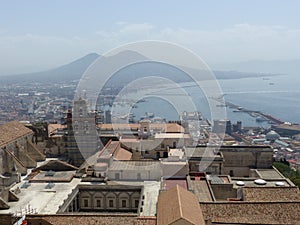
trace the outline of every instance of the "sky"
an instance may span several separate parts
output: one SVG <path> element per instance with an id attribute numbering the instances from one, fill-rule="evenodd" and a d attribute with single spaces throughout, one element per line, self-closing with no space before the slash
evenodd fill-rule
<path id="1" fill-rule="evenodd" d="M 209 0 L 205 1 L 199 0 L 184 1 L 174 0 L 153 0 L 149 1 L 135 0 L 112 0 L 108 1 L 94 0 L 29 0 L 25 1 L 9 0 L 0 0 L 0 75 L 39 71 L 65 64 L 92 52 L 102 54 L 111 49 L 129 42 L 147 40 L 158 40 L 169 41 L 184 46 L 198 54 L 209 66 L 217 68 L 224 64 L 254 60 L 287 60 L 300 59 L 300 1 L 294 0 L 281 1 L 277 0 Z"/>

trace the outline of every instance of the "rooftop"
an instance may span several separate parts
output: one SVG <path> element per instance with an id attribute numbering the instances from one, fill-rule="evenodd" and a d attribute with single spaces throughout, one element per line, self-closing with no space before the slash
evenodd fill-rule
<path id="1" fill-rule="evenodd" d="M 16 121 L 11 121 L 13 122 L 10 122 L 0 126 L 0 146 L 3 146 L 21 137 L 26 135 L 33 134 L 33 131 L 28 128 L 27 128 L 22 124 Z"/>
<path id="2" fill-rule="evenodd" d="M 157 221 L 157 225 L 167 225 L 171 224 L 175 222 L 182 221 L 182 224 L 190 224 L 201 225 L 205 224 L 199 204 L 196 196 L 190 192 L 181 187 L 177 185 L 177 186 L 170 189 L 164 192 L 161 192 L 158 198 Z"/>
<path id="3" fill-rule="evenodd" d="M 10 209 L 5 210 L 1 210 L 1 214 L 10 213 L 20 213 L 22 210 L 23 214 L 26 210 L 32 209 L 31 210 L 40 214 L 54 214 L 58 211 L 59 207 L 72 191 L 72 189 L 76 187 L 80 182 L 80 179 L 74 178 L 71 182 L 65 183 L 56 183 L 52 188 L 48 189 L 46 187 L 49 183 L 31 183 L 26 189 L 21 186 L 26 187 L 25 183 L 29 181 L 24 180 L 13 187 L 14 190 L 19 189 L 22 191 L 16 196 L 20 199 L 16 202 L 9 202 Z"/>
<path id="4" fill-rule="evenodd" d="M 48 127 L 48 135 L 49 137 L 52 136 L 56 135 L 57 132 L 67 128 L 67 125 L 57 124 L 49 124 Z"/>
<path id="5" fill-rule="evenodd" d="M 300 202 L 300 193 L 299 188 L 295 187 L 244 187 L 243 190 L 243 200 L 249 202 L 279 202 L 296 201 Z"/>
<path id="6" fill-rule="evenodd" d="M 146 170 L 161 170 L 161 166 L 159 161 L 114 161 L 110 167 L 109 168 L 110 171 L 115 170 L 133 170 L 135 171 L 148 169 Z"/>
<path id="7" fill-rule="evenodd" d="M 63 225 L 76 224 L 102 225 L 114 225 L 118 224 L 135 225 L 156 225 L 156 217 L 136 217 L 136 215 L 122 214 L 109 215 L 101 214 L 92 214 L 88 213 L 84 214 L 82 213 L 75 215 L 29 215 L 25 218 L 30 222 L 37 221 L 43 221 L 42 224 L 47 223 Z"/>
<path id="8" fill-rule="evenodd" d="M 160 139 L 173 138 L 178 138 L 176 139 L 184 138 L 188 138 L 186 139 L 190 138 L 190 135 L 189 134 L 179 133 L 156 133 L 155 136 L 156 139 Z"/>
<path id="9" fill-rule="evenodd" d="M 167 124 L 159 123 L 151 123 L 150 125 L 150 129 L 152 130 L 159 131 L 163 131 L 167 133 L 182 133 L 184 132 L 184 128 L 180 125 L 176 123 L 165 123 Z M 97 125 L 99 129 L 103 131 L 108 130 L 112 131 L 113 130 L 117 131 L 126 130 L 130 131 L 131 130 L 135 130 L 137 131 L 140 127 L 141 125 L 137 123 L 135 124 L 101 124 Z"/>
<path id="10" fill-rule="evenodd" d="M 298 131 L 300 131 L 300 125 L 296 124 L 281 124 L 274 126 L 275 128 L 284 129 Z"/>
<path id="11" fill-rule="evenodd" d="M 200 205 L 205 220 L 210 218 L 213 223 L 230 224 L 264 224 L 268 225 L 273 224 L 299 224 L 299 220 L 300 202 L 281 202 L 280 203 L 274 202 L 221 202 L 207 203 L 201 202 Z"/>
<path id="12" fill-rule="evenodd" d="M 186 179 L 166 179 L 168 180 L 163 180 L 162 185 L 164 190 L 168 190 L 172 188 L 176 187 L 176 185 L 178 185 L 183 188 L 187 190 L 188 189 L 188 185 Z"/>
<path id="13" fill-rule="evenodd" d="M 209 186 L 206 180 L 191 180 L 191 188 L 194 192 L 197 197 L 199 202 L 212 202 L 213 200 L 212 194 L 209 188 Z"/>

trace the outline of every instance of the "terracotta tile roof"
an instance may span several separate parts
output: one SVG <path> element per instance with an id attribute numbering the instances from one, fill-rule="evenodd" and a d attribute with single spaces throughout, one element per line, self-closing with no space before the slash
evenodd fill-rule
<path id="1" fill-rule="evenodd" d="M 22 124 L 16 121 L 13 121 L 0 126 L 0 146 L 3 146 L 21 137 L 26 135 L 33 134 L 33 131 L 28 128 L 27 128 Z"/>
<path id="2" fill-rule="evenodd" d="M 105 215 L 97 214 L 99 215 L 89 214 L 79 214 L 75 215 L 69 214 L 65 214 L 67 215 L 29 215 L 26 217 L 29 223 L 37 220 L 42 221 L 46 221 L 51 224 L 56 225 L 74 225 L 78 224 L 85 225 L 115 225 L 119 224 L 126 225 L 135 225 L 137 219 L 136 215 Z"/>
<path id="3" fill-rule="evenodd" d="M 114 156 L 115 151 L 119 149 L 120 145 L 120 142 L 118 141 L 112 141 L 110 140 L 104 147 L 100 152 L 98 157 L 101 158 L 110 158 L 113 154 Z"/>
<path id="4" fill-rule="evenodd" d="M 54 134 L 56 134 L 54 133 L 58 130 L 62 130 L 67 128 L 67 125 L 57 124 L 49 124 L 48 127 L 48 136 L 50 136 Z"/>
<path id="5" fill-rule="evenodd" d="M 298 187 L 244 187 L 243 190 L 243 195 L 244 201 L 259 202 L 272 202 L 291 201 L 299 201 L 300 203 L 300 192 Z"/>
<path id="6" fill-rule="evenodd" d="M 186 222 L 183 224 L 187 224 L 204 225 L 205 223 L 203 217 L 197 197 L 192 193 L 177 185 L 177 186 L 159 194 L 158 198 L 157 219 L 157 225 L 168 225 L 180 220 Z"/>
<path id="7" fill-rule="evenodd" d="M 286 224 L 293 225 L 300 224 L 300 218 L 299 214 L 300 210 L 300 202 L 258 202 L 216 202 L 212 203 L 199 203 L 205 220 L 211 219 L 211 223 L 246 224 Z"/>
<path id="8" fill-rule="evenodd" d="M 132 156 L 132 153 L 126 149 L 124 148 L 119 148 L 119 150 L 115 153 L 114 158 L 116 160 L 131 160 Z"/>
<path id="9" fill-rule="evenodd" d="M 157 171 L 161 171 L 161 165 L 159 161 L 146 160 L 144 161 L 136 161 L 130 160 L 128 161 L 113 161 L 113 162 L 110 166 L 109 170 L 112 171 L 118 170 L 129 171 L 138 171 L 138 170 L 147 168 L 147 170 Z"/>
<path id="10" fill-rule="evenodd" d="M 51 224 L 68 225 L 72 224 L 93 225 L 156 225 L 156 217 L 136 217 L 136 215 L 106 215 L 100 214 L 96 215 L 92 214 L 89 215 L 85 214 L 79 214 L 75 215 L 69 214 L 63 215 L 27 215 L 26 218 L 28 221 L 34 224 L 39 224 L 40 221 L 43 224 Z"/>
<path id="11" fill-rule="evenodd" d="M 135 225 L 156 225 L 156 217 L 138 217 L 136 220 Z"/>

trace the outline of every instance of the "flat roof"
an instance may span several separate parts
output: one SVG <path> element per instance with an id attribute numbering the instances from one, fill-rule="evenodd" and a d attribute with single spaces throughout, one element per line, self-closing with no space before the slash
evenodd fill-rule
<path id="1" fill-rule="evenodd" d="M 49 176 L 50 171 L 41 171 L 36 175 L 28 180 L 31 182 L 66 182 L 70 182 L 73 178 L 76 172 L 75 170 L 73 171 L 65 171 L 61 172 L 57 171 L 52 171 L 50 172 L 54 173 Z"/>
<path id="2" fill-rule="evenodd" d="M 300 131 L 300 125 L 296 124 L 282 124 L 273 126 L 275 128 L 276 130 L 276 128 L 289 130 Z"/>
<path id="3" fill-rule="evenodd" d="M 130 161 L 114 161 L 109 168 L 109 171 L 118 170 L 132 170 L 137 171 L 145 168 L 148 170 L 161 170 L 161 166 L 160 161 L 132 161 L 128 160 Z"/>
<path id="4" fill-rule="evenodd" d="M 219 157 L 221 156 L 216 153 L 215 154 L 214 148 L 207 147 L 205 146 L 200 146 L 202 147 L 196 146 L 198 147 L 186 147 L 185 149 L 186 155 L 188 158 L 193 157 L 199 158 L 206 157 L 211 157 L 216 158 L 214 157 Z"/>
<path id="5" fill-rule="evenodd" d="M 285 179 L 285 177 L 276 170 L 274 169 L 256 169 L 256 170 L 258 174 L 263 179 Z"/>
<path id="6" fill-rule="evenodd" d="M 6 210 L 1 210 L 0 214 L 11 213 L 20 213 L 21 211 L 24 213 L 30 209 L 34 212 L 41 214 L 54 214 L 58 211 L 59 207 L 72 191 L 80 182 L 81 179 L 75 177 L 71 182 L 67 183 L 54 183 L 55 185 L 50 189 L 45 189 L 48 184 L 47 182 L 43 183 L 32 183 L 26 188 L 21 187 L 27 181 L 23 180 L 23 181 L 15 185 L 11 190 L 15 190 L 18 188 L 22 191 L 16 195 L 19 199 L 19 201 L 13 202 L 7 202 L 10 208 Z"/>
<path id="7" fill-rule="evenodd" d="M 176 185 L 178 185 L 187 190 L 188 188 L 187 180 L 185 179 L 166 179 L 168 180 L 163 180 L 162 185 L 164 190 L 168 190 L 174 187 L 176 187 Z"/>
<path id="8" fill-rule="evenodd" d="M 266 182 L 266 184 L 262 185 L 253 183 L 255 182 L 253 181 L 259 178 L 246 179 L 240 178 L 232 178 L 231 180 L 231 184 L 232 183 L 234 188 L 238 188 L 242 186 L 240 186 L 236 184 L 238 181 L 242 181 L 244 182 L 244 186 L 243 187 L 258 187 L 262 188 L 267 187 L 277 187 L 276 183 L 279 182 L 283 182 L 284 186 L 289 187 L 287 186 L 292 186 L 287 180 L 282 178 L 283 179 L 271 179 L 273 180 L 264 179 Z"/>
<path id="9" fill-rule="evenodd" d="M 191 187 L 197 197 L 199 202 L 212 202 L 213 200 L 212 193 L 210 192 L 208 184 L 206 180 L 191 180 Z"/>
<path id="10" fill-rule="evenodd" d="M 159 139 L 172 138 L 190 138 L 190 135 L 182 133 L 156 133 L 155 136 L 155 138 Z"/>

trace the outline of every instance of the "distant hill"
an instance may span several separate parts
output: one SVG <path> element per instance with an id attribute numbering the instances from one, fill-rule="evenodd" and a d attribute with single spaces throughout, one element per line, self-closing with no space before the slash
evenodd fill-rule
<path id="1" fill-rule="evenodd" d="M 30 83 L 33 82 L 55 82 L 76 80 L 80 79 L 85 70 L 99 57 L 99 55 L 95 53 L 91 53 L 70 63 L 50 70 L 32 73 L 28 73 L 13 75 L 5 76 L 1 76 L 1 82 L 9 83 L 22 82 Z"/>
<path id="2" fill-rule="evenodd" d="M 84 72 L 100 55 L 95 53 L 91 53 L 70 63 L 50 70 L 32 73 L 16 74 L 18 75 L 1 76 L 1 83 L 28 83 L 37 82 L 41 83 L 50 82 L 56 83 L 66 81 L 70 81 L 79 80 L 82 76 Z M 127 68 L 122 71 L 122 79 L 112 79 L 111 82 L 117 82 L 121 84 L 126 82 L 131 81 L 144 75 L 150 75 L 152 69 L 151 65 L 147 65 L 142 67 L 140 66 L 135 67 L 131 66 Z M 265 73 L 242 72 L 234 71 L 213 71 L 217 79 L 239 79 L 249 77 L 260 77 L 273 75 L 275 74 Z M 125 63 L 133 59 L 136 60 L 147 60 L 146 57 L 136 52 L 130 51 L 126 51 L 114 56 L 117 61 L 121 61 Z M 190 80 L 184 78 L 174 67 L 164 67 L 161 71 L 165 76 L 167 78 L 172 78 L 173 81 L 178 82 L 185 82 Z M 196 69 L 186 67 L 187 71 Z"/>

